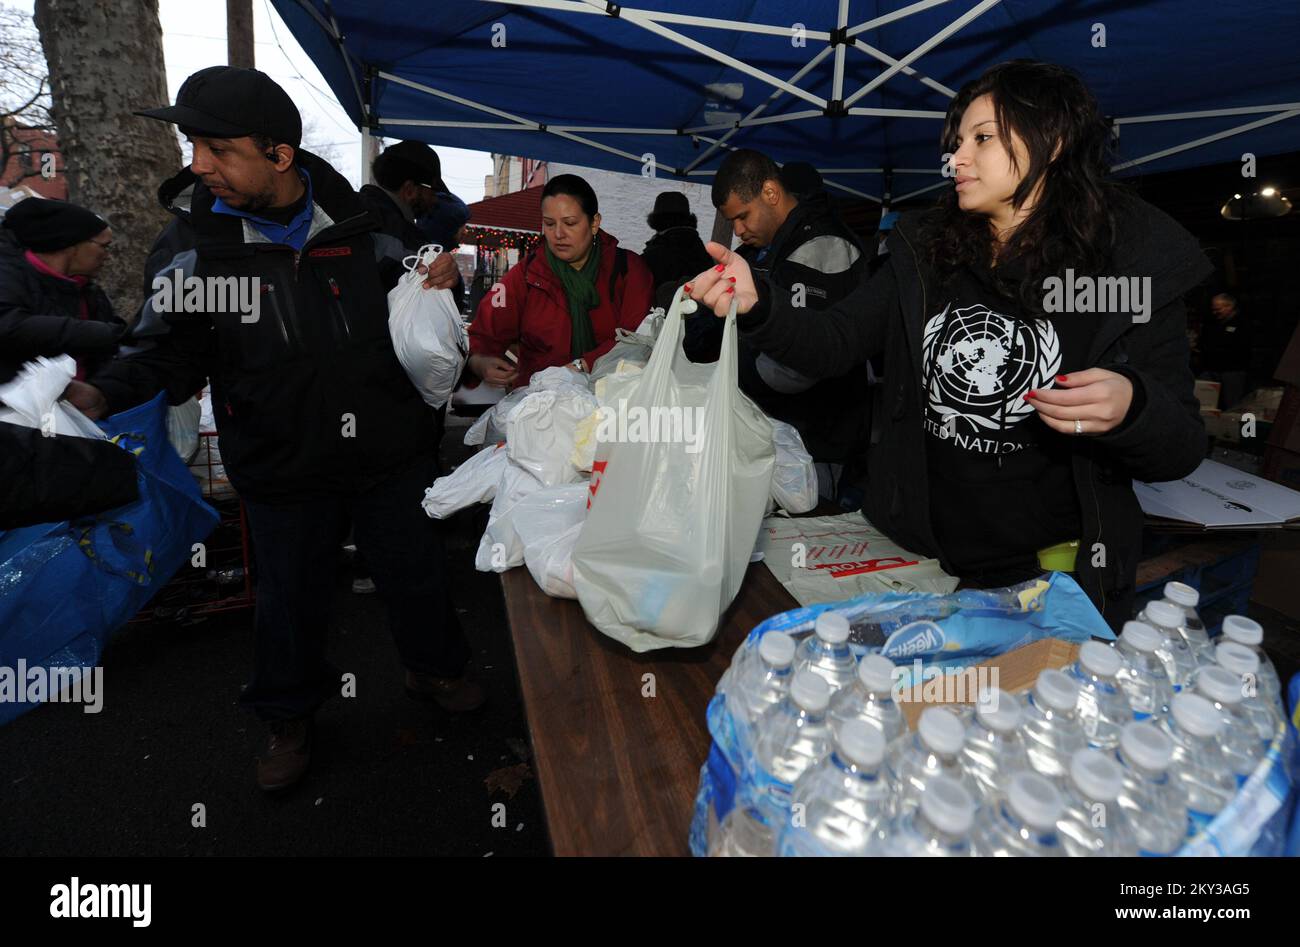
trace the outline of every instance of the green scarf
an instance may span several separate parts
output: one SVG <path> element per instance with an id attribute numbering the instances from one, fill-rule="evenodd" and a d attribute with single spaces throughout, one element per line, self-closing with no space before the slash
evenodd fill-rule
<path id="1" fill-rule="evenodd" d="M 600 300 L 596 284 L 600 258 L 600 237 L 596 235 L 587 260 L 581 269 L 576 269 L 553 254 L 548 245 L 545 246 L 546 258 L 553 272 L 561 282 L 569 307 L 571 319 L 571 356 L 576 359 L 595 348 L 596 344 L 590 310 L 599 305 Z"/>

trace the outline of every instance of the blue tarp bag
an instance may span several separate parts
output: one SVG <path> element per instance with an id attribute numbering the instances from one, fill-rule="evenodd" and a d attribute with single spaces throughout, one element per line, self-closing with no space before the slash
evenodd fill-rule
<path id="1" fill-rule="evenodd" d="M 24 680 L 18 679 L 18 668 L 90 668 L 97 664 L 110 635 L 132 618 L 192 555 L 192 545 L 205 539 L 216 526 L 218 514 L 203 501 L 194 477 L 167 440 L 165 399 L 161 393 L 151 401 L 112 416 L 98 424 L 114 442 L 137 457 L 140 498 L 135 502 L 94 516 L 0 532 L 0 697 L 0 725 L 31 709 Z"/>

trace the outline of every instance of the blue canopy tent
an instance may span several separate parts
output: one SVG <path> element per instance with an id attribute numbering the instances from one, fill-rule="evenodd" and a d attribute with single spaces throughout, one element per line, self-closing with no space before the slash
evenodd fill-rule
<path id="1" fill-rule="evenodd" d="M 831 188 L 874 201 L 900 200 L 942 186 L 939 134 L 946 104 L 960 85 L 996 62 L 1023 56 L 1058 62 L 1082 73 L 1113 123 L 1121 173 L 1153 172 L 1300 150 L 1300 18 L 1294 0 L 1258 0 L 1239 6 L 1212 0 L 789 0 L 644 1 L 635 7 L 590 0 L 513 0 L 426 5 L 390 0 L 272 0 L 357 126 L 372 134 L 633 172 L 707 182 L 728 148 L 757 147 L 783 163 L 802 159 L 819 167 Z"/>

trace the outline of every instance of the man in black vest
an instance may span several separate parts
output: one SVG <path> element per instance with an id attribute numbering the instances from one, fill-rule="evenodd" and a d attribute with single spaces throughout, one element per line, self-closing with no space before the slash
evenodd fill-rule
<path id="1" fill-rule="evenodd" d="M 258 582 L 254 674 L 240 701 L 269 723 L 270 735 L 256 777 L 263 790 L 283 789 L 302 777 L 310 759 L 313 715 L 322 702 L 340 689 L 340 674 L 326 661 L 326 634 L 341 528 L 349 517 L 389 614 L 409 693 L 458 712 L 482 705 L 484 690 L 465 675 L 470 651 L 445 588 L 440 541 L 419 503 L 435 469 L 435 417 L 401 369 L 388 334 L 386 292 L 380 266 L 399 251 L 375 235 L 380 222 L 343 177 L 323 160 L 299 148 L 302 120 L 283 89 L 257 70 L 220 66 L 203 70 L 186 79 L 174 105 L 139 113 L 176 124 L 193 144 L 192 164 L 160 187 L 160 198 L 174 218 L 159 236 L 146 266 L 150 304 L 168 326 L 152 349 L 115 361 L 67 394 L 92 416 L 121 410 L 165 389 L 175 404 L 210 381 L 223 459 L 231 481 L 245 502 L 255 548 Z M 425 287 L 447 288 L 457 275 L 448 255 L 428 271 Z"/>

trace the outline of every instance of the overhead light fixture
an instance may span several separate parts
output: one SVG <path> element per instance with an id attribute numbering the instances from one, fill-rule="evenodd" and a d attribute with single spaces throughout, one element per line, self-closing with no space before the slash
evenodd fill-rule
<path id="1" fill-rule="evenodd" d="M 706 125 L 716 126 L 733 125 L 741 120 L 743 116 L 738 112 L 730 110 L 719 110 L 706 108 L 703 113 L 703 119 Z"/>
<path id="2" fill-rule="evenodd" d="M 1288 214 L 1292 208 L 1291 202 L 1276 187 L 1266 186 L 1258 191 L 1245 195 L 1234 193 L 1233 197 L 1222 205 L 1220 213 L 1224 219 L 1239 221 L 1279 217 Z"/>
<path id="3" fill-rule="evenodd" d="M 710 83 L 705 86 L 706 95 L 717 101 L 738 101 L 742 99 L 744 92 L 744 85 L 740 82 L 723 82 L 719 83 Z"/>

